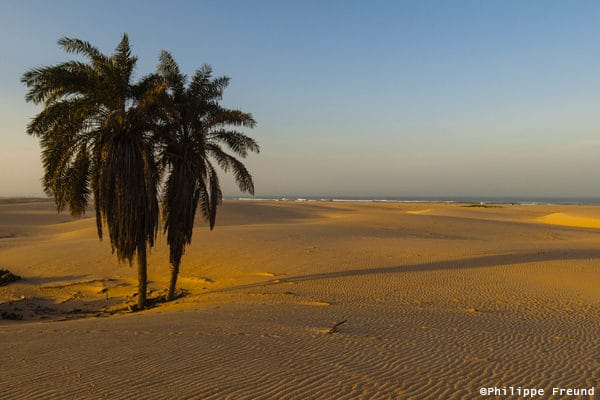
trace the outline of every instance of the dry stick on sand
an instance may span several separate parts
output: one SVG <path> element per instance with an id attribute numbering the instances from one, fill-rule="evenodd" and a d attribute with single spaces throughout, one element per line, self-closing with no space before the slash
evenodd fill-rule
<path id="1" fill-rule="evenodd" d="M 347 322 L 347 319 L 344 320 L 335 324 L 332 328 L 327 331 L 328 334 L 334 334 L 338 332 L 338 327 L 343 324 Z"/>
<path id="2" fill-rule="evenodd" d="M 109 298 L 108 292 L 109 288 L 106 287 L 103 288 L 97 293 L 101 294 L 105 294 L 106 296 L 106 301 L 108 304 Z"/>

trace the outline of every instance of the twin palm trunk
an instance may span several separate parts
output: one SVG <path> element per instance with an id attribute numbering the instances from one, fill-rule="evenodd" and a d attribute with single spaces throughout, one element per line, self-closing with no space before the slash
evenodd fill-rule
<path id="1" fill-rule="evenodd" d="M 170 264 L 170 280 L 168 289 L 167 300 L 172 301 L 175 297 L 176 291 L 176 287 L 179 270 L 179 263 L 173 264 L 174 263 Z"/>
<path id="2" fill-rule="evenodd" d="M 139 309 L 145 308 L 147 300 L 147 260 L 146 247 L 145 245 L 139 249 L 137 253 L 138 265 L 138 298 L 137 305 Z"/>

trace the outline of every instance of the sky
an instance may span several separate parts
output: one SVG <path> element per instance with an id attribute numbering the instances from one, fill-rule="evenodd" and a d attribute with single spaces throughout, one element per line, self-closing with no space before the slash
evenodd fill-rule
<path id="1" fill-rule="evenodd" d="M 170 51 L 187 75 L 205 63 L 212 65 L 215 74 L 232 77 L 222 104 L 253 113 L 258 127 L 245 131 L 261 144 L 261 153 L 244 160 L 255 180 L 256 196 L 454 197 L 467 196 L 498 197 L 600 197 L 600 2 L 594 1 L 263 1 L 24 1 L 0 0 L 0 196 L 42 196 L 40 150 L 37 139 L 25 134 L 26 123 L 41 109 L 24 101 L 26 90 L 19 78 L 28 69 L 73 59 L 55 44 L 63 36 L 82 38 L 110 54 L 124 32 L 128 33 L 134 54 L 138 56 L 137 78 L 154 71 L 161 48 Z M 225 196 L 239 195 L 231 178 L 222 178 Z"/>

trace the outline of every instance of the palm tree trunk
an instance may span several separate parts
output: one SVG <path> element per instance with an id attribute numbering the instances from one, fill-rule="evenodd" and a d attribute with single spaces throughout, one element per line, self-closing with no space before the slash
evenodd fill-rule
<path id="1" fill-rule="evenodd" d="M 144 309 L 146 305 L 147 281 L 147 260 L 146 247 L 145 243 L 137 248 L 138 268 L 138 309 Z"/>
<path id="2" fill-rule="evenodd" d="M 171 276 L 169 286 L 168 295 L 168 299 L 169 301 L 173 300 L 175 296 L 176 286 L 177 279 L 179 270 L 179 262 L 178 262 L 170 264 Z"/>

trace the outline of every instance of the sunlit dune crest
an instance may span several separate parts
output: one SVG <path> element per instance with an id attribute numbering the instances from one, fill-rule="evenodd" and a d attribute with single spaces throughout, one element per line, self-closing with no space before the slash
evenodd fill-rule
<path id="1" fill-rule="evenodd" d="M 575 215 L 561 212 L 558 212 L 550 214 L 537 218 L 537 221 L 548 224 L 570 226 L 576 227 L 595 228 L 600 228 L 600 218 L 596 217 L 584 216 Z"/>
<path id="2" fill-rule="evenodd" d="M 433 210 L 431 209 L 423 209 L 421 210 L 411 210 L 406 212 L 409 214 L 413 214 L 417 215 L 422 214 L 427 214 L 431 212 Z"/>

